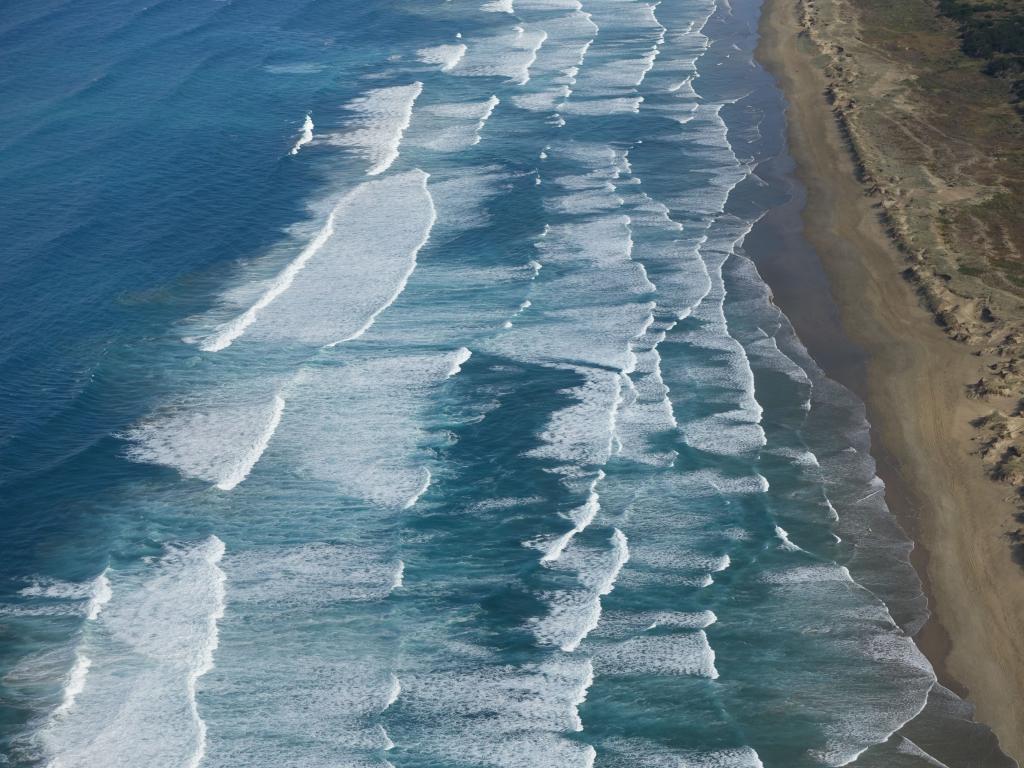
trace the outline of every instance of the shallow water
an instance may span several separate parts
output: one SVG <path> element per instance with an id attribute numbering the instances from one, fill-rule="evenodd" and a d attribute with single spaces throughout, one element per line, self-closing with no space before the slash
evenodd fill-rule
<path id="1" fill-rule="evenodd" d="M 911 639 L 928 615 L 907 540 L 886 509 L 861 404 L 809 358 L 742 246 L 753 225 L 788 192 L 756 175 L 758 163 L 782 154 L 782 99 L 753 58 L 759 4 L 705 0 L 529 0 L 350 3 L 45 4 L 12 10 L 0 27 L 7 109 L 0 119 L 0 188 L 6 201 L 3 333 L 0 613 L 0 733 L 7 765 L 118 766 L 1010 766 L 966 705 L 942 687 Z"/>

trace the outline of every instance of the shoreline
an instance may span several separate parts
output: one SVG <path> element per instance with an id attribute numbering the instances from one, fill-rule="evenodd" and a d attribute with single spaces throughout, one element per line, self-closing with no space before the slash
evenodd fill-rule
<path id="1" fill-rule="evenodd" d="M 791 187 L 791 201 L 761 221 L 747 241 L 756 264 L 805 345 L 828 375 L 854 391 L 865 402 L 871 427 L 872 449 L 892 512 L 916 545 L 912 558 L 928 597 L 932 618 L 915 639 L 942 683 L 975 704 L 977 719 L 993 728 L 1004 750 L 1020 762 L 1024 756 L 1024 574 L 1013 558 L 1005 527 L 1016 511 L 1009 489 L 988 478 L 977 456 L 971 422 L 992 411 L 990 404 L 966 398 L 967 386 L 977 380 L 984 359 L 945 334 L 902 273 L 909 265 L 884 228 L 872 201 L 858 177 L 855 162 L 826 97 L 827 83 L 821 59 L 800 25 L 796 0 L 765 0 L 759 26 L 758 60 L 775 79 L 786 100 L 786 148 L 796 168 L 776 167 L 783 155 L 758 167 Z"/>

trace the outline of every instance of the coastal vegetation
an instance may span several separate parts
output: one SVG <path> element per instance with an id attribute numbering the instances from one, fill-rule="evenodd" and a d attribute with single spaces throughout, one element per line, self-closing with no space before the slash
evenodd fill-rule
<path id="1" fill-rule="evenodd" d="M 803 29 L 823 57 L 833 111 L 855 161 L 860 178 L 890 238 L 906 258 L 904 273 L 945 332 L 978 358 L 977 377 L 965 394 L 990 403 L 994 418 L 977 422 L 977 451 L 991 477 L 1010 484 L 1024 503 L 1024 475 L 1017 466 L 1024 451 L 1024 211 L 1018 202 L 1024 198 L 1024 123 L 1018 110 L 1024 87 L 1024 2 L 1020 0 L 909 0 L 897 4 L 882 0 L 802 0 Z"/>
<path id="2" fill-rule="evenodd" d="M 970 57 L 987 61 L 982 71 L 991 76 L 1004 79 L 1008 82 L 1012 101 L 1024 112 L 1024 4 L 1018 0 L 1003 0 L 999 2 L 973 2 L 969 0 L 939 0 L 938 6 L 941 13 L 957 22 L 960 27 L 961 49 Z"/>

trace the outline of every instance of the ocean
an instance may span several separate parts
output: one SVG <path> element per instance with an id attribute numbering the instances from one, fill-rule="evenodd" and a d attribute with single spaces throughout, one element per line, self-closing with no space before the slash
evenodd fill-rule
<path id="1" fill-rule="evenodd" d="M 785 157 L 782 96 L 756 59 L 758 0 L 177 0 L 45 1 L 6 5 L 0 17 L 0 238 L 0 366 L 0 765 L 64 767 L 725 768 L 1012 766 L 964 701 L 942 685 L 912 639 L 928 618 L 927 600 L 874 468 L 863 404 L 812 361 L 743 246 L 747 234 L 791 193 L 757 168 Z"/>

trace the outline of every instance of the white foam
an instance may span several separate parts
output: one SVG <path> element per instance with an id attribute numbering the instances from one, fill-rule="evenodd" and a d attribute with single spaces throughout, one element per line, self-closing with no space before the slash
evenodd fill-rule
<path id="1" fill-rule="evenodd" d="M 84 689 L 89 669 L 92 663 L 89 658 L 79 651 L 76 655 L 74 664 L 68 675 L 62 694 L 62 701 L 54 712 L 54 717 L 61 717 L 67 714 L 72 708 L 77 697 Z"/>
<path id="2" fill-rule="evenodd" d="M 707 294 L 692 313 L 701 323 L 680 334 L 690 344 L 708 352 L 715 362 L 712 366 L 694 365 L 685 372 L 686 378 L 678 385 L 718 388 L 729 392 L 728 399 L 719 402 L 714 413 L 679 424 L 686 443 L 700 450 L 719 455 L 735 455 L 759 451 L 767 442 L 761 422 L 763 411 L 755 396 L 755 383 L 750 361 L 742 345 L 732 336 L 724 313 L 725 291 L 721 266 L 750 229 L 746 221 L 741 226 L 701 245 L 700 252 L 706 263 L 711 285 Z"/>
<path id="3" fill-rule="evenodd" d="M 565 567 L 577 568 L 582 589 L 557 592 L 548 596 L 550 611 L 547 616 L 535 622 L 534 631 L 540 641 L 557 645 L 565 652 L 574 652 L 586 637 L 598 626 L 601 614 L 601 597 L 610 594 L 622 569 L 629 559 L 628 540 L 621 530 L 615 527 L 611 538 L 612 552 L 599 555 L 580 549 L 569 549 L 574 556 L 564 563 Z"/>
<path id="4" fill-rule="evenodd" d="M 594 634 L 604 640 L 624 640 L 656 629 L 689 630 L 705 629 L 717 622 L 717 616 L 710 610 L 695 612 L 665 611 L 642 611 L 634 612 L 621 607 L 611 612 L 603 612 L 601 623 Z M 643 556 L 642 549 L 634 554 L 634 559 L 639 561 Z"/>
<path id="5" fill-rule="evenodd" d="M 110 600 L 112 596 L 112 591 L 108 575 L 108 569 L 104 569 L 96 578 L 92 583 L 86 610 L 86 618 L 91 621 L 95 621 L 98 617 L 103 608 Z"/>
<path id="6" fill-rule="evenodd" d="M 612 93 L 628 89 L 635 89 L 641 86 L 649 72 L 653 69 L 655 61 L 659 53 L 659 46 L 655 43 L 644 53 L 639 56 L 631 56 L 618 58 L 588 70 L 586 86 L 587 92 L 592 91 L 596 94 L 603 91 Z"/>
<path id="7" fill-rule="evenodd" d="M 546 12 L 545 11 L 565 10 L 578 11 L 583 7 L 580 0 L 517 0 L 519 10 Z"/>
<path id="8" fill-rule="evenodd" d="M 462 370 L 461 366 L 467 362 L 472 357 L 472 353 L 467 347 L 461 347 L 453 353 L 451 360 L 451 366 L 447 375 L 448 378 L 457 374 Z"/>
<path id="9" fill-rule="evenodd" d="M 342 495 L 390 510 L 408 509 L 417 502 L 430 485 L 427 421 L 431 418 L 433 393 L 468 359 L 465 347 L 450 352 L 387 357 L 376 354 L 349 358 L 343 366 L 311 366 L 296 381 L 290 403 L 290 416 L 277 439 L 278 450 L 305 482 L 318 481 L 333 483 Z"/>
<path id="10" fill-rule="evenodd" d="M 240 604 L 257 605 L 263 610 L 285 615 L 295 611 L 321 612 L 336 603 L 362 603 L 384 600 L 401 585 L 404 566 L 402 561 L 357 544 L 338 544 L 314 542 L 300 545 L 257 549 L 230 555 L 223 564 L 232 585 L 231 600 Z"/>
<path id="11" fill-rule="evenodd" d="M 611 567 L 600 582 L 597 591 L 597 595 L 609 595 L 614 588 L 618 574 L 630 559 L 630 552 L 629 543 L 624 532 L 616 527 L 611 535 L 611 544 L 613 552 Z"/>
<path id="12" fill-rule="evenodd" d="M 490 0 L 481 6 L 482 11 L 513 14 L 514 10 L 513 0 Z"/>
<path id="13" fill-rule="evenodd" d="M 512 321 L 532 306 L 532 302 L 527 299 L 522 302 L 513 314 L 511 319 L 504 321 L 502 328 L 508 329 L 512 327 L 513 323 Z"/>
<path id="14" fill-rule="evenodd" d="M 125 434 L 132 444 L 127 453 L 135 461 L 172 467 L 185 476 L 208 481 L 221 490 L 231 490 L 244 480 L 261 457 L 280 423 L 286 405 L 283 397 L 277 393 L 268 403 L 208 405 L 192 404 L 159 412 Z"/>
<path id="15" fill-rule="evenodd" d="M 897 752 L 913 756 L 921 759 L 934 768 L 950 768 L 945 764 L 924 751 L 916 744 L 910 740 L 901 736 L 897 748 Z"/>
<path id="16" fill-rule="evenodd" d="M 675 85 L 669 88 L 669 92 L 676 93 L 683 92 L 683 94 L 689 97 L 696 97 L 696 94 L 693 90 L 692 84 L 694 77 L 693 75 L 687 75 L 686 77 Z"/>
<path id="17" fill-rule="evenodd" d="M 425 63 L 439 65 L 442 72 L 449 72 L 455 67 L 466 53 L 467 48 L 466 44 L 441 45 L 420 49 L 417 53 L 418 58 Z"/>
<path id="18" fill-rule="evenodd" d="M 237 462 L 215 486 L 221 490 L 231 490 L 246 478 L 264 452 L 279 424 L 284 412 L 285 400 L 277 394 L 274 398 L 270 416 L 263 428 L 250 445 L 248 445 Z"/>
<path id="19" fill-rule="evenodd" d="M 414 738 L 418 754 L 438 765 L 483 765 L 503 768 L 585 768 L 593 763 L 593 748 L 564 738 L 563 734 L 577 732 L 582 726 L 578 711 L 593 680 L 593 668 L 588 658 L 561 658 L 541 664 L 515 666 L 487 664 L 484 660 L 490 655 L 475 648 L 465 648 L 466 658 L 455 657 L 441 669 L 412 670 L 403 680 L 402 702 L 405 733 Z"/>
<path id="20" fill-rule="evenodd" d="M 230 612 L 220 627 L 225 641 L 217 657 L 217 667 L 203 682 L 201 705 L 211 734 L 208 754 L 202 765 L 212 768 L 247 768 L 256 754 L 269 765 L 339 765 L 381 768 L 380 751 L 386 749 L 391 738 L 378 726 L 389 724 L 379 716 L 399 693 L 394 663 L 395 644 L 373 630 L 394 607 L 388 602 L 402 573 L 402 564 L 386 535 L 350 528 L 341 541 L 285 543 L 311 531 L 294 519 L 280 529 L 286 542 L 263 544 L 225 556 L 222 566 L 228 575 Z M 327 536 L 339 528 L 321 515 L 316 533 Z M 309 733 L 310 738 L 295 742 L 293 733 Z M 239 694 L 245 696 L 246 707 L 238 707 Z M 258 663 L 253 662 L 253 649 L 260 649 Z"/>
<path id="21" fill-rule="evenodd" d="M 310 113 L 306 113 L 300 135 L 288 154 L 296 156 L 303 146 L 312 142 L 314 126 Z"/>
<path id="22" fill-rule="evenodd" d="M 413 507 L 424 493 L 429 489 L 432 479 L 430 471 L 427 469 L 423 469 L 423 479 L 420 485 L 416 490 L 402 506 L 403 509 L 409 509 Z"/>
<path id="23" fill-rule="evenodd" d="M 251 330 L 258 338 L 285 339 L 330 346 L 361 337 L 372 325 L 378 316 L 398 298 L 415 268 L 417 255 L 427 241 L 437 216 L 427 185 L 428 174 L 418 169 L 360 185 L 337 204 L 314 239 L 272 280 L 269 288 L 247 310 L 223 325 L 200 346 L 207 351 L 220 351 Z M 401 210 L 403 215 L 396 218 L 395 210 Z"/>
<path id="24" fill-rule="evenodd" d="M 350 102 L 347 107 L 359 114 L 348 132 L 329 135 L 326 140 L 332 144 L 351 148 L 355 153 L 369 161 L 368 175 L 378 175 L 388 170 L 399 155 L 399 148 L 404 133 L 411 123 L 414 104 L 424 89 L 422 83 L 416 82 L 409 85 L 375 89 Z"/>
<path id="25" fill-rule="evenodd" d="M 223 616 L 225 604 L 225 576 L 218 566 L 224 552 L 224 543 L 214 536 L 192 547 L 173 547 L 158 561 L 136 572 L 118 571 L 116 596 L 97 619 L 98 629 L 86 660 L 80 655 L 71 674 L 60 714 L 42 728 L 37 737 L 52 766 L 103 768 L 110 766 L 178 765 L 197 768 L 206 750 L 206 727 L 196 703 L 197 681 L 211 669 L 218 640 L 217 621 Z"/>
<path id="26" fill-rule="evenodd" d="M 623 302 L 623 296 L 644 297 L 652 287 L 642 268 L 630 259 L 631 243 L 628 217 L 616 215 L 593 218 L 586 222 L 561 224 L 551 227 L 546 237 L 540 239 L 537 246 L 544 263 L 558 267 L 547 280 L 538 278 L 531 290 L 533 324 L 521 323 L 491 343 L 497 352 L 520 360 L 579 368 L 581 374 L 591 379 L 599 378 L 612 371 L 585 372 L 583 366 L 595 366 L 622 371 L 634 368 L 636 360 L 630 344 L 651 322 L 653 302 Z M 594 198 L 599 201 L 608 192 L 598 192 Z"/>
<path id="27" fill-rule="evenodd" d="M 550 458 L 570 466 L 603 466 L 613 453 L 615 434 L 615 414 L 621 398 L 621 377 L 616 373 L 602 370 L 586 369 L 576 369 L 586 378 L 583 385 L 563 392 L 572 396 L 576 402 L 553 413 L 540 437 L 543 444 L 529 451 L 527 455 L 540 458 Z"/>
<path id="28" fill-rule="evenodd" d="M 458 75 L 484 77 L 504 77 L 513 84 L 524 85 L 530 81 L 530 70 L 542 46 L 547 38 L 547 31 L 517 26 L 512 31 L 482 39 L 467 51 L 465 55 L 452 72 Z"/>
<path id="29" fill-rule="evenodd" d="M 25 597 L 43 598 L 48 601 L 67 601 L 71 603 L 67 611 L 57 604 L 53 606 L 39 606 L 38 615 L 59 615 L 66 612 L 71 613 L 81 612 L 87 620 L 94 622 L 112 595 L 107 568 L 94 579 L 87 582 L 71 582 L 43 577 L 34 578 L 29 586 L 21 589 L 18 594 Z M 30 609 L 23 615 L 34 615 Z"/>
<path id="30" fill-rule="evenodd" d="M 571 729 L 579 733 L 585 729 L 579 714 L 579 708 L 586 700 L 588 692 L 594 681 L 594 671 L 591 659 L 587 659 L 584 663 L 585 673 L 571 701 L 571 706 L 573 709 Z"/>
<path id="31" fill-rule="evenodd" d="M 481 736 L 479 721 L 467 721 L 459 733 L 445 733 L 443 737 L 436 736 L 425 744 L 418 745 L 420 755 L 425 751 L 438 756 L 436 765 L 462 765 L 485 766 L 492 768 L 593 768 L 597 754 L 593 746 L 564 738 L 558 734 L 546 732 L 503 733 L 500 738 Z M 493 722 L 487 721 L 487 727 L 493 727 Z"/>
<path id="32" fill-rule="evenodd" d="M 679 751 L 669 748 L 665 743 L 635 739 L 624 739 L 612 738 L 605 742 L 609 756 L 608 764 L 620 768 L 765 768 L 755 750 L 747 746 L 706 751 L 695 751 L 691 750 Z"/>
<path id="33" fill-rule="evenodd" d="M 485 102 L 485 107 L 477 124 L 476 131 L 476 136 L 473 145 L 477 144 L 481 141 L 483 129 L 496 107 L 500 102 L 497 96 L 493 95 Z"/>
<path id="34" fill-rule="evenodd" d="M 572 93 L 568 86 L 561 86 L 554 89 L 516 95 L 512 97 L 513 103 L 519 108 L 531 111 L 544 112 L 552 112 Z"/>
<path id="35" fill-rule="evenodd" d="M 632 114 L 639 113 L 641 104 L 645 101 L 643 96 L 623 96 L 621 97 L 593 98 L 585 100 L 573 100 L 562 105 L 561 111 L 571 114 L 590 116 L 601 116 L 615 114 Z"/>
<path id="36" fill-rule="evenodd" d="M 385 702 L 382 708 L 382 711 L 386 710 L 392 706 L 397 701 L 401 694 L 401 684 L 399 678 L 393 674 L 391 676 L 391 685 Z"/>
<path id="37" fill-rule="evenodd" d="M 543 26 L 549 37 L 530 70 L 543 82 L 546 100 L 556 99 L 563 102 L 571 93 L 568 87 L 572 85 L 598 30 L 589 13 L 582 11 L 578 2 L 556 4 L 530 3 L 530 10 L 550 11 L 555 10 L 570 11 L 566 14 L 544 19 Z M 548 83 L 555 84 L 553 89 Z"/>
<path id="38" fill-rule="evenodd" d="M 658 433 L 672 433 L 678 426 L 673 407 L 661 374 L 661 358 L 656 347 L 664 337 L 664 332 L 648 333 L 633 346 L 637 361 L 637 371 L 628 375 L 624 374 L 626 395 L 618 415 L 616 434 L 620 446 L 617 455 L 637 462 L 658 466 L 669 466 L 674 463 L 677 453 L 673 450 L 655 450 L 651 444 Z M 636 351 L 639 345 L 649 345 L 651 349 Z"/>
<path id="39" fill-rule="evenodd" d="M 650 635 L 633 638 L 614 645 L 602 645 L 595 654 L 595 668 L 600 675 L 627 675 L 642 674 L 676 676 L 695 676 L 717 679 L 718 672 L 715 666 L 715 655 L 703 630 L 670 635 Z"/>
<path id="40" fill-rule="evenodd" d="M 447 175 L 431 175 L 430 191 L 437 209 L 437 227 L 444 232 L 462 232 L 487 226 L 491 221 L 491 215 L 486 206 L 488 202 L 504 190 L 510 178 L 506 170 L 498 166 L 479 167 L 462 165 Z M 471 145 L 474 138 L 460 128 L 457 146 L 463 149 Z M 457 277 L 466 274 L 468 269 L 460 263 Z M 447 143 L 448 133 L 441 138 Z"/>
<path id="41" fill-rule="evenodd" d="M 800 547 L 791 541 L 787 531 L 779 526 L 775 524 L 774 529 L 776 537 L 780 540 L 779 548 L 788 551 L 804 551 Z"/>
<path id="42" fill-rule="evenodd" d="M 632 243 L 629 216 L 603 215 L 580 222 L 563 223 L 547 228 L 536 244 L 545 264 L 554 266 L 550 279 L 537 278 L 531 290 L 529 322 L 518 322 L 490 344 L 498 353 L 517 359 L 564 368 L 581 376 L 581 383 L 562 392 L 575 401 L 552 414 L 540 436 L 541 444 L 527 455 L 556 460 L 566 471 L 603 466 L 621 447 L 617 440 L 617 416 L 630 380 L 621 374 L 636 368 L 637 358 L 631 343 L 644 335 L 653 321 L 654 302 L 623 302 L 623 296 L 642 296 L 654 289 L 641 265 L 631 260 Z M 585 189 L 594 201 L 591 210 L 616 202 L 606 178 L 598 173 L 558 178 L 555 183 L 572 191 L 567 200 Z M 554 548 L 559 551 L 570 536 Z"/>
<path id="43" fill-rule="evenodd" d="M 82 600 L 88 597 L 91 590 L 91 583 L 68 582 L 57 579 L 41 577 L 33 579 L 31 585 L 19 590 L 19 594 L 26 597 L 36 597 L 56 599 Z"/>
<path id="44" fill-rule="evenodd" d="M 419 109 L 416 126 L 405 138 L 410 145 L 440 152 L 457 152 L 465 150 L 480 143 L 483 136 L 482 132 L 496 107 L 500 102 L 497 96 L 492 95 L 486 101 L 462 103 L 458 102 L 426 105 Z"/>
<path id="45" fill-rule="evenodd" d="M 558 559 L 573 537 L 587 528 L 600 510 L 599 495 L 596 490 L 598 484 L 605 476 L 604 472 L 599 470 L 597 475 L 591 483 L 587 499 L 582 505 L 571 512 L 570 516 L 574 524 L 573 528 L 553 541 L 547 548 L 541 562 L 547 563 Z"/>
<path id="46" fill-rule="evenodd" d="M 427 185 L 427 174 L 417 170 L 409 173 L 400 183 L 403 190 L 408 180 L 418 181 L 422 194 L 417 201 L 423 204 L 419 210 L 406 208 L 403 219 L 409 229 L 391 226 L 390 233 L 398 232 L 407 237 L 401 238 L 401 244 L 386 253 L 372 253 L 377 257 L 388 257 L 398 262 L 394 266 L 395 279 L 389 292 L 382 297 L 374 296 L 373 301 L 376 306 L 359 327 L 325 346 L 332 346 L 358 338 L 370 328 L 380 313 L 389 308 L 404 290 L 409 279 L 416 266 L 416 259 L 419 252 L 427 242 L 437 216 Z M 381 259 L 375 265 L 374 278 L 386 273 Z M 349 245 L 354 249 L 359 247 L 351 229 L 347 234 L 352 240 Z M 318 297 L 330 304 L 333 297 L 326 297 L 318 291 Z M 398 245 L 394 240 L 389 245 Z M 418 240 L 412 241 L 418 234 Z M 421 215 L 417 220 L 416 213 Z"/>
<path id="47" fill-rule="evenodd" d="M 329 214 L 325 223 L 298 256 L 275 277 L 266 291 L 247 309 L 241 314 L 218 328 L 216 332 L 200 343 L 200 350 L 211 352 L 221 351 L 231 345 L 257 318 L 260 312 L 270 305 L 290 287 L 298 273 L 305 268 L 310 259 L 318 253 L 334 234 L 335 219 L 337 214 L 337 207 Z"/>
<path id="48" fill-rule="evenodd" d="M 819 564 L 815 565 L 799 566 L 780 571 L 767 573 L 761 576 L 759 580 L 765 583 L 779 585 L 787 585 L 828 582 L 840 582 L 852 585 L 855 583 L 846 567 L 835 564 Z"/>
<path id="49" fill-rule="evenodd" d="M 645 628 L 649 630 L 662 627 L 680 629 L 704 629 L 717 622 L 717 617 L 712 611 L 706 610 L 696 613 L 662 612 L 654 614 L 651 618 L 651 623 Z"/>
<path id="50" fill-rule="evenodd" d="M 207 563 L 210 567 L 212 582 L 213 604 L 212 609 L 207 616 L 204 641 L 196 655 L 198 661 L 189 672 L 187 679 L 187 687 L 189 695 L 189 705 L 198 733 L 196 750 L 188 764 L 189 768 L 198 768 L 205 754 L 207 728 L 199 712 L 197 698 L 197 684 L 199 679 L 212 669 L 215 652 L 218 646 L 218 635 L 217 622 L 224 616 L 225 606 L 225 574 L 216 566 L 223 556 L 225 549 L 224 543 L 214 535 L 207 543 L 204 554 Z"/>

